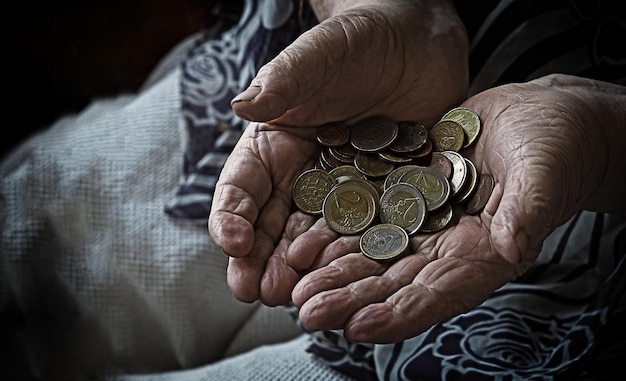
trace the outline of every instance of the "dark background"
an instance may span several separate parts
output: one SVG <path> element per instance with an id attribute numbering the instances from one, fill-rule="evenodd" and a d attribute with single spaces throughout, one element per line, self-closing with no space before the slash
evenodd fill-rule
<path id="1" fill-rule="evenodd" d="M 162 57 L 181 40 L 205 27 L 220 6 L 219 1 L 203 0 L 70 0 L 53 2 L 37 0 L 33 2 L 16 2 L 4 12 L 4 36 L 8 36 L 8 45 L 3 56 L 8 69 L 5 78 L 6 119 L 9 123 L 4 125 L 0 148 L 2 155 L 33 133 L 48 126 L 64 114 L 79 112 L 94 98 L 134 91 L 139 87 Z"/>

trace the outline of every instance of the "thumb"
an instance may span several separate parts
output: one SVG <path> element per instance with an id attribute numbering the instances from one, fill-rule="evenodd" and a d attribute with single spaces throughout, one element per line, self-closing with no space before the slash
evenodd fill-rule
<path id="1" fill-rule="evenodd" d="M 382 51 L 394 57 L 396 52 L 390 52 L 389 39 L 382 33 L 375 33 L 377 20 L 370 17 L 352 17 L 348 15 L 339 15 L 325 20 L 300 36 L 271 61 L 262 67 L 247 89 L 233 99 L 231 105 L 235 114 L 242 118 L 253 121 L 277 122 L 285 125 L 316 126 L 327 122 L 361 117 L 364 110 L 371 113 L 371 108 L 379 105 L 381 99 L 385 100 L 390 91 L 405 91 L 397 88 L 402 70 L 398 69 L 404 62 L 401 55 L 397 60 L 390 60 L 383 56 L 370 54 L 374 51 Z M 371 75 L 385 71 L 385 76 Z"/>
<path id="2" fill-rule="evenodd" d="M 236 115 L 246 120 L 267 122 L 276 120 L 282 116 L 280 121 L 284 124 L 300 125 L 304 121 L 306 125 L 312 124 L 311 116 L 316 117 L 317 104 L 319 97 L 315 96 L 318 89 L 330 80 L 337 65 L 332 54 L 342 51 L 338 41 L 344 41 L 345 37 L 335 31 L 336 28 L 327 28 L 320 24 L 301 35 L 270 62 L 262 66 L 248 88 L 231 100 L 232 109 Z M 299 121 L 291 120 L 285 113 L 295 107 L 299 108 L 298 115 Z"/>

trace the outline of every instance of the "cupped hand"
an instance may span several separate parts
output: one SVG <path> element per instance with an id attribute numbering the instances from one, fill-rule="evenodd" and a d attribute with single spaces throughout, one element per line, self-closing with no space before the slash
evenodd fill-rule
<path id="1" fill-rule="evenodd" d="M 398 120 L 415 120 L 431 126 L 443 112 L 466 98 L 468 86 L 468 44 L 466 31 L 455 10 L 451 1 L 420 1 L 410 0 L 372 1 L 361 0 L 348 2 L 338 2 L 332 15 L 302 35 L 275 58 L 260 69 L 249 88 L 232 100 L 233 111 L 246 120 L 267 121 L 294 126 L 316 126 L 327 122 L 344 121 L 350 124 L 355 121 L 374 114 L 383 114 Z"/>
<path id="2" fill-rule="evenodd" d="M 290 262 L 291 240 L 303 233 L 323 235 L 323 239 L 308 247 L 314 251 L 337 239 L 336 235 L 302 212 L 291 215 L 291 187 L 298 174 L 314 165 L 319 149 L 314 139 L 316 127 L 327 122 L 342 121 L 349 123 L 373 114 L 383 114 L 398 120 L 414 120 L 430 125 L 445 111 L 466 97 L 468 85 L 467 52 L 468 44 L 465 30 L 455 11 L 451 1 L 431 2 L 396 0 L 385 2 L 360 0 L 335 4 L 351 4 L 307 32 L 261 69 L 248 90 L 232 101 L 233 111 L 244 119 L 268 122 L 272 124 L 251 124 L 225 164 L 216 187 L 209 222 L 209 232 L 216 243 L 231 257 L 228 269 L 228 283 L 236 297 L 245 301 L 261 300 L 271 305 L 288 303 L 294 285 L 311 263 L 306 259 Z M 345 250 L 354 246 L 354 240 L 341 239 L 323 251 L 333 253 L 333 248 L 341 247 Z"/>
<path id="3" fill-rule="evenodd" d="M 209 232 L 215 243 L 230 257 L 227 278 L 230 287 L 236 297 L 242 301 L 251 302 L 260 299 L 264 272 L 268 282 L 279 282 L 267 285 L 265 289 L 285 289 L 288 298 L 297 275 L 290 267 L 286 266 L 279 256 L 271 257 L 285 230 L 296 235 L 309 229 L 316 219 L 302 213 L 292 214 L 294 208 L 292 202 L 292 187 L 296 177 L 305 170 L 313 167 L 319 155 L 319 145 L 315 139 L 317 129 L 311 128 L 294 129 L 260 123 L 251 123 L 246 129 L 227 160 L 217 183 L 208 223 Z M 278 304 L 278 294 L 266 292 L 265 304 Z M 280 282 L 288 282 L 287 288 L 281 286 Z M 287 243 L 288 233 L 283 240 L 283 245 Z M 289 225 L 285 228 L 289 218 Z"/>
<path id="4" fill-rule="evenodd" d="M 296 249 L 307 247 L 307 240 L 316 240 L 315 231 L 300 235 L 293 241 L 287 263 L 299 257 L 298 261 L 313 264 L 318 268 L 306 274 L 295 287 L 292 295 L 294 303 L 300 307 L 300 319 L 305 327 L 314 330 L 343 329 L 346 337 L 351 341 L 383 343 L 395 342 L 417 335 L 437 323 L 469 310 L 484 301 L 493 291 L 522 274 L 533 264 L 541 249 L 544 239 L 556 228 L 585 206 L 601 187 L 607 165 L 607 142 L 604 135 L 596 128 L 599 115 L 588 108 L 595 98 L 586 96 L 587 89 L 596 87 L 592 82 L 564 76 L 551 76 L 523 84 L 512 84 L 488 90 L 469 99 L 462 105 L 476 111 L 481 116 L 483 131 L 477 142 L 464 154 L 474 162 L 480 172 L 492 174 L 497 184 L 484 210 L 478 216 L 467 215 L 457 208 L 455 221 L 447 229 L 431 234 L 419 233 L 411 238 L 411 254 L 392 264 L 378 263 L 367 258 L 358 251 L 330 245 L 325 250 L 316 252 Z"/>

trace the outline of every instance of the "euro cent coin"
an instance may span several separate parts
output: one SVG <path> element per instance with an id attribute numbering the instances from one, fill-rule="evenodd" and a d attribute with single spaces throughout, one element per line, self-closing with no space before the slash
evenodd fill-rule
<path id="1" fill-rule="evenodd" d="M 468 199 L 464 209 L 469 214 L 477 214 L 482 211 L 490 197 L 493 191 L 495 184 L 493 177 L 489 174 L 484 173 L 479 175 L 478 184 L 476 189 L 472 196 Z"/>
<path id="2" fill-rule="evenodd" d="M 321 169 L 314 168 L 306 171 L 299 175 L 294 184 L 292 191 L 292 195 L 294 202 L 298 208 L 305 213 L 313 215 L 318 215 L 322 214 L 322 209 L 324 200 L 335 184 L 335 178 L 327 172 Z"/>
<path id="3" fill-rule="evenodd" d="M 457 107 L 450 110 L 442 116 L 441 120 L 449 120 L 457 122 L 463 128 L 466 137 L 463 148 L 471 145 L 479 135 L 481 130 L 481 122 L 477 113 L 469 108 L 461 107 Z"/>
<path id="4" fill-rule="evenodd" d="M 458 152 L 463 146 L 465 138 L 465 132 L 459 123 L 449 120 L 444 120 L 436 123 L 431 129 L 429 134 L 430 138 L 433 143 L 433 151 L 453 151 Z"/>
<path id="5" fill-rule="evenodd" d="M 375 116 L 366 119 L 353 126 L 351 132 L 351 143 L 353 147 L 362 152 L 377 152 L 391 145 L 398 135 L 398 125 L 393 119 L 383 116 Z"/>
<path id="6" fill-rule="evenodd" d="M 360 238 L 360 247 L 363 254 L 368 258 L 379 261 L 387 261 L 403 255 L 407 253 L 409 245 L 409 237 L 406 231 L 402 228 L 393 224 L 378 224 L 369 228 Z"/>
<path id="7" fill-rule="evenodd" d="M 317 139 L 319 143 L 327 147 L 339 147 L 349 142 L 350 138 L 350 130 L 347 126 L 342 123 L 338 122 L 330 122 L 319 127 L 317 133 Z"/>

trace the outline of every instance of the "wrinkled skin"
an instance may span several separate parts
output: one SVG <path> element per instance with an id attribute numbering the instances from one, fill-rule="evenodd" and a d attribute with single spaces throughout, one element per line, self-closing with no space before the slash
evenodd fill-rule
<path id="1" fill-rule="evenodd" d="M 592 112 L 594 102 L 603 104 L 603 96 L 596 93 L 596 82 L 567 76 L 550 76 L 524 84 L 508 85 L 486 91 L 467 100 L 463 105 L 478 112 L 483 122 L 482 134 L 471 149 L 463 153 L 474 162 L 481 173 L 490 173 L 495 177 L 496 187 L 484 211 L 475 217 L 460 213 L 453 226 L 435 234 L 417 234 L 411 240 L 411 254 L 390 265 L 369 260 L 358 252 L 358 237 L 340 237 L 329 229 L 324 222 L 298 212 L 289 215 L 290 198 L 287 190 L 274 199 L 270 194 L 291 185 L 297 173 L 313 164 L 317 150 L 310 129 L 281 129 L 261 124 L 241 142 L 248 152 L 234 156 L 219 187 L 210 223 L 212 236 L 232 257 L 228 272 L 229 284 L 238 298 L 251 301 L 257 298 L 270 305 L 292 302 L 301 307 L 300 320 L 309 329 L 343 329 L 347 339 L 362 342 L 395 342 L 418 334 L 434 324 L 466 311 L 485 300 L 494 290 L 525 272 L 536 258 L 547 235 L 582 208 L 625 212 L 624 203 L 606 203 L 607 193 L 614 189 L 613 197 L 626 189 L 623 178 L 615 174 L 624 173 L 624 159 L 617 156 L 605 130 L 594 127 L 604 125 L 603 113 Z M 239 251 L 241 243 L 222 239 L 230 235 L 245 238 L 256 237 L 255 246 Z M 621 97 L 618 105 L 626 99 L 624 87 L 608 87 Z M 278 242 L 271 237 L 279 236 L 283 219 L 288 219 L 283 237 Z M 280 142 L 280 149 L 264 149 L 270 140 Z M 624 143 L 626 133 L 616 134 Z"/>
<path id="2" fill-rule="evenodd" d="M 226 163 L 216 188 L 209 224 L 209 231 L 214 240 L 231 258 L 228 270 L 228 282 L 236 297 L 244 301 L 260 300 L 271 305 L 284 303 L 289 300 L 290 286 L 299 276 L 278 257 L 272 255 L 292 211 L 291 188 L 296 177 L 304 170 L 312 167 L 319 154 L 319 147 L 315 140 L 317 127 L 325 122 L 342 121 L 348 123 L 376 114 L 383 114 L 398 120 L 416 120 L 431 126 L 446 111 L 466 98 L 468 84 L 467 57 L 468 44 L 465 29 L 450 3 L 445 1 L 424 5 L 419 1 L 394 0 L 386 2 L 353 1 L 361 7 L 353 7 L 325 20 L 304 34 L 272 61 L 261 69 L 248 90 L 236 97 L 232 102 L 234 113 L 248 120 L 271 121 L 271 125 L 263 123 L 251 123 Z M 314 220 L 305 216 L 292 217 L 299 230 L 293 232 L 293 237 L 307 230 Z"/>
<path id="3" fill-rule="evenodd" d="M 301 36 L 276 58 L 260 69 L 247 90 L 232 101 L 233 112 L 244 119 L 298 127 L 311 126 L 316 127 L 326 122 L 343 121 L 350 123 L 370 115 L 384 114 L 398 120 L 415 120 L 431 126 L 445 111 L 466 98 L 468 85 L 468 70 L 467 66 L 468 44 L 466 30 L 449 1 L 390 0 L 386 1 L 351 1 L 359 4 L 325 20 Z"/>
<path id="4" fill-rule="evenodd" d="M 432 325 L 469 310 L 482 302 L 496 289 L 525 272 L 534 262 L 547 235 L 585 206 L 601 208 L 591 196 L 602 192 L 604 168 L 608 164 L 607 142 L 604 135 L 591 131 L 588 104 L 576 95 L 577 79 L 570 77 L 546 77 L 526 84 L 502 86 L 477 95 L 462 104 L 479 113 L 484 124 L 484 130 L 476 145 L 465 154 L 476 164 L 480 172 L 493 174 L 496 182 L 494 191 L 485 209 L 478 216 L 470 216 L 457 209 L 458 220 L 450 227 L 435 234 L 417 234 L 411 240 L 411 254 L 390 265 L 380 264 L 366 258 L 356 250 L 329 249 L 317 253 L 304 242 L 325 239 L 311 232 L 300 235 L 284 255 L 288 265 L 296 255 L 317 259 L 309 262 L 321 267 L 305 275 L 293 291 L 293 300 L 300 308 L 301 322 L 309 329 L 344 329 L 347 339 L 359 342 L 395 342 L 421 333 Z M 625 191 L 624 180 L 618 180 Z M 556 83 L 564 88 L 551 88 Z"/>
<path id="5" fill-rule="evenodd" d="M 397 104 L 376 106 L 376 92 L 358 92 L 359 96 L 373 100 L 353 109 L 351 99 L 341 96 L 335 99 L 331 91 L 325 98 L 293 97 L 293 93 L 307 90 L 279 86 L 270 92 L 296 102 L 274 110 L 256 107 L 263 104 L 263 94 L 273 82 L 269 81 L 253 102 L 242 101 L 233 108 L 252 120 L 274 119 L 272 123 L 252 123 L 228 160 L 217 185 L 209 221 L 209 231 L 215 242 L 229 255 L 228 282 L 235 296 L 244 301 L 260 300 L 269 306 L 292 302 L 300 307 L 301 322 L 309 329 L 342 329 L 349 340 L 363 342 L 394 342 L 419 334 L 434 324 L 471 309 L 487 298 L 494 290 L 523 273 L 532 265 L 546 236 L 580 209 L 626 211 L 624 202 L 614 203 L 626 189 L 622 175 L 626 170 L 623 159 L 615 148 L 626 144 L 623 111 L 618 124 L 622 132 L 612 134 L 604 126 L 616 124 L 609 110 L 625 103 L 625 88 L 564 76 L 549 76 L 529 83 L 503 86 L 477 95 L 461 104 L 478 112 L 483 122 L 482 134 L 472 148 L 465 152 L 481 172 L 492 174 L 497 183 L 485 211 L 475 217 L 457 213 L 459 218 L 449 229 L 433 234 L 418 234 L 411 239 L 411 254 L 391 265 L 374 262 L 359 254 L 358 237 L 340 237 L 329 229 L 323 220 L 293 211 L 290 188 L 298 174 L 314 165 L 319 151 L 314 128 L 284 126 L 298 124 L 298 115 L 311 115 L 319 104 L 338 102 L 342 107 L 330 107 L 328 113 L 313 119 L 313 125 L 333 120 L 357 120 L 371 113 L 384 113 L 396 119 L 419 120 L 419 114 L 431 122 L 447 110 L 426 107 L 429 97 L 417 91 L 412 96 L 425 98 L 417 103 L 400 96 L 397 101 L 405 100 L 414 107 L 408 112 Z M 352 81 L 358 90 L 366 81 Z M 286 66 L 280 74 L 294 69 Z M 415 110 L 415 104 L 421 104 L 420 112 Z M 419 89 L 419 82 L 411 82 Z"/>

